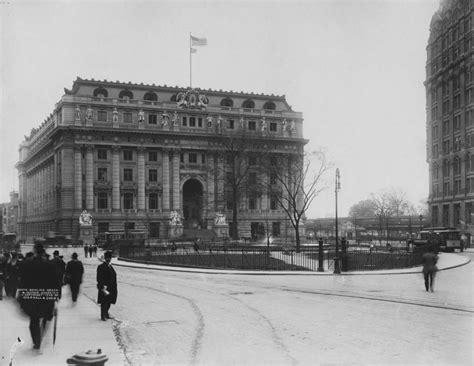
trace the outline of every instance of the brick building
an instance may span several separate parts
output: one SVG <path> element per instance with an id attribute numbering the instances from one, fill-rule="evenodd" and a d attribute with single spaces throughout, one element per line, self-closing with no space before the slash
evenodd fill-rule
<path id="1" fill-rule="evenodd" d="M 17 167 L 19 178 L 19 240 L 43 236 L 50 231 L 77 238 L 79 234 L 79 214 L 86 209 L 92 214 L 95 234 L 111 230 L 137 229 L 147 232 L 152 239 L 165 239 L 171 211 L 177 211 L 183 216 L 185 229 L 212 229 L 216 212 L 222 211 L 229 221 L 232 215 L 223 193 L 226 189 L 226 162 L 222 141 L 244 133 L 261 142 L 262 146 L 280 156 L 290 153 L 302 155 L 304 146 L 302 114 L 291 109 L 284 96 L 196 89 L 81 79 L 77 78 L 56 105 L 50 116 L 27 136 L 19 148 L 20 155 Z M 276 236 L 293 236 L 282 210 L 275 206 L 268 194 L 262 192 L 258 195 L 245 195 L 239 203 L 239 236 L 250 236 L 268 228 Z M 251 169 L 249 174 L 262 174 Z"/>
<path id="2" fill-rule="evenodd" d="M 474 175 L 474 72 L 473 36 L 474 32 L 473 5 L 472 0 L 446 0 L 441 2 L 439 10 L 432 17 L 427 48 L 426 77 L 426 103 L 427 119 L 426 123 L 427 139 L 427 161 L 429 165 L 429 195 L 428 204 L 433 226 L 455 226 L 469 234 L 473 231 Z"/>

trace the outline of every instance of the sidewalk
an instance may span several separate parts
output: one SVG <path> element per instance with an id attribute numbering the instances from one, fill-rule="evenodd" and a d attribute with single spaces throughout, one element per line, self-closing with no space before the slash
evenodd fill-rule
<path id="1" fill-rule="evenodd" d="M 8 366 L 10 361 L 10 349 L 19 336 L 24 343 L 16 349 L 13 365 L 23 366 L 39 365 L 43 366 L 58 365 L 63 366 L 67 364 L 66 360 L 76 354 L 91 350 L 96 351 L 100 348 L 108 358 L 107 365 L 126 365 L 122 352 L 116 343 L 113 328 L 113 320 L 104 322 L 99 319 L 100 311 L 95 298 L 91 299 L 85 296 L 84 291 L 80 293 L 77 303 L 73 305 L 68 285 L 64 286 L 62 299 L 58 303 L 57 335 L 55 344 L 53 348 L 53 321 L 49 322 L 44 334 L 40 350 L 33 350 L 29 328 L 29 318 L 21 310 L 16 300 L 4 296 L 0 304 L 0 366 Z M 96 267 L 85 266 L 86 271 L 91 270 Z"/>

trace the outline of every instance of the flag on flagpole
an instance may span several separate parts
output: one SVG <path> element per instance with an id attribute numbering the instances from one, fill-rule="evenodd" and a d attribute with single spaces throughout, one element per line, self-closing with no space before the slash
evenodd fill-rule
<path id="1" fill-rule="evenodd" d="M 200 38 L 192 36 L 191 37 L 191 46 L 206 46 L 207 44 L 207 39 L 205 38 Z"/>

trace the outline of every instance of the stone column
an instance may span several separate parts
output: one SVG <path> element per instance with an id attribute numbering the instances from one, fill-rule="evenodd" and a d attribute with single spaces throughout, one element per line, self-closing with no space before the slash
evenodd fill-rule
<path id="1" fill-rule="evenodd" d="M 85 184 L 86 192 L 86 210 L 94 210 L 94 198 L 93 189 L 94 175 L 93 158 L 94 146 L 89 144 L 86 148 L 86 168 L 85 166 L 86 176 Z"/>
<path id="2" fill-rule="evenodd" d="M 173 151 L 173 185 L 172 189 L 173 195 L 173 209 L 176 210 L 181 211 L 180 188 L 180 150 L 177 149 Z"/>
<path id="3" fill-rule="evenodd" d="M 120 146 L 113 146 L 112 151 L 112 210 L 116 211 L 120 210 L 120 155 L 119 157 L 120 151 Z"/>
<path id="4" fill-rule="evenodd" d="M 167 149 L 163 149 L 162 154 L 162 167 L 163 171 L 162 173 L 163 185 L 162 183 L 163 191 L 163 205 L 162 207 L 164 211 L 169 211 L 170 209 L 170 180 L 169 157 L 169 150 Z"/>
<path id="5" fill-rule="evenodd" d="M 75 190 L 74 195 L 74 203 L 75 201 L 74 208 L 77 209 L 82 209 L 82 154 L 80 146 L 76 146 L 74 150 L 74 188 Z"/>
<path id="6" fill-rule="evenodd" d="M 212 153 L 208 153 L 207 156 L 207 163 L 208 167 L 207 178 L 207 193 L 208 191 L 207 200 L 208 200 L 207 205 L 209 211 L 215 211 L 216 207 L 215 188 L 215 175 L 214 158 L 214 154 Z"/>
<path id="7" fill-rule="evenodd" d="M 217 200 L 216 204 L 217 210 L 222 211 L 223 211 L 225 207 L 224 198 L 224 182 L 226 178 L 225 170 L 224 159 L 222 155 L 221 155 L 217 157 L 217 162 L 218 166 L 217 170 L 218 174 L 217 179 Z"/>
<path id="8" fill-rule="evenodd" d="M 138 187 L 137 206 L 138 210 L 145 210 L 146 206 L 145 205 L 145 147 L 138 147 L 138 163 L 137 172 L 138 176 L 137 177 Z"/>

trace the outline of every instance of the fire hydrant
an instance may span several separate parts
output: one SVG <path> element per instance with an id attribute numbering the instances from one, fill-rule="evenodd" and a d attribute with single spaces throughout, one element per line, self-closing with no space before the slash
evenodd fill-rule
<path id="1" fill-rule="evenodd" d="M 102 350 L 98 349 L 97 351 L 90 350 L 75 355 L 68 359 L 67 360 L 67 364 L 71 364 L 79 366 L 103 366 L 108 359 L 108 357 L 104 354 L 102 354 Z"/>

